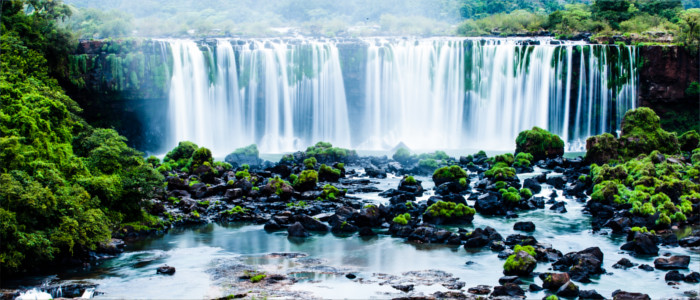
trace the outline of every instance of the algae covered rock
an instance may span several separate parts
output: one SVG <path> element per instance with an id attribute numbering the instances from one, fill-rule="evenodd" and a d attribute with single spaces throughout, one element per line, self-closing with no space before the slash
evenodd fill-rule
<path id="1" fill-rule="evenodd" d="M 605 133 L 600 135 L 589 137 L 586 141 L 586 153 L 584 159 L 587 163 L 604 164 L 612 159 L 616 159 L 618 155 L 619 142 L 611 133 Z"/>
<path id="2" fill-rule="evenodd" d="M 678 139 L 675 134 L 667 132 L 660 127 L 660 118 L 649 108 L 642 107 L 628 111 L 625 115 L 622 122 L 622 133 L 620 139 L 620 154 L 625 157 L 636 157 L 641 154 L 648 154 L 653 151 L 656 150 L 666 154 L 677 154 L 680 150 Z"/>
<path id="3" fill-rule="evenodd" d="M 516 139 L 516 153 L 524 152 L 532 155 L 535 161 L 547 158 L 554 158 L 564 154 L 564 141 L 558 136 L 538 127 L 534 127 L 530 130 L 521 131 Z"/>

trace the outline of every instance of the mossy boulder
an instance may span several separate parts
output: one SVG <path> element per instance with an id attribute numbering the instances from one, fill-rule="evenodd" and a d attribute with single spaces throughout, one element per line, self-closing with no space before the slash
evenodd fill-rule
<path id="1" fill-rule="evenodd" d="M 435 186 L 439 186 L 444 183 L 450 182 L 454 182 L 459 183 L 461 178 L 467 178 L 467 172 L 458 165 L 454 165 L 449 167 L 443 167 L 436 170 L 433 174 L 432 178 L 435 183 Z"/>
<path id="2" fill-rule="evenodd" d="M 318 179 L 318 173 L 314 170 L 303 170 L 294 182 L 293 187 L 298 191 L 302 192 L 315 189 L 317 185 Z"/>
<path id="3" fill-rule="evenodd" d="M 227 155 L 224 160 L 233 166 L 249 165 L 250 166 L 258 166 L 263 162 L 259 157 L 259 152 L 256 144 L 251 144 L 251 145 L 237 149 L 233 152 Z"/>
<path id="4" fill-rule="evenodd" d="M 182 141 L 177 144 L 179 145 L 169 152 L 165 156 L 168 160 L 177 161 L 181 159 L 189 159 L 192 155 L 199 147 L 195 143 L 188 141 Z"/>
<path id="5" fill-rule="evenodd" d="M 423 222 L 439 225 L 440 224 L 459 224 L 470 223 L 473 219 L 473 217 L 476 212 L 473 208 L 463 204 L 459 204 L 452 202 L 438 201 L 427 208 L 423 215 Z"/>
<path id="6" fill-rule="evenodd" d="M 308 147 L 304 153 L 304 156 L 308 158 L 311 157 L 315 157 L 317 161 L 323 163 L 344 162 L 348 162 L 352 161 L 357 158 L 357 153 L 353 150 L 343 148 L 335 147 L 330 143 L 326 142 L 317 142 L 314 146 Z"/>
<path id="7" fill-rule="evenodd" d="M 213 160 L 211 151 L 208 148 L 202 147 L 195 150 L 192 155 L 192 164 L 193 168 L 196 168 L 202 165 L 206 162 L 210 165 L 214 164 L 213 163 Z"/>
<path id="8" fill-rule="evenodd" d="M 697 131 L 693 130 L 686 132 L 682 135 L 680 136 L 679 141 L 681 149 L 681 151 L 686 152 L 690 152 L 699 147 L 700 147 L 700 135 Z"/>
<path id="9" fill-rule="evenodd" d="M 318 172 L 318 177 L 320 181 L 322 181 L 337 182 L 342 176 L 342 170 L 338 169 L 322 164 Z"/>
<path id="10" fill-rule="evenodd" d="M 516 139 L 516 153 L 524 152 L 529 153 L 533 156 L 534 160 L 541 160 L 547 158 L 554 158 L 564 154 L 564 143 L 559 136 L 553 134 L 548 131 L 538 127 L 534 127 L 530 130 L 521 131 Z"/>
<path id="11" fill-rule="evenodd" d="M 600 135 L 589 137 L 586 141 L 586 153 L 584 159 L 586 163 L 604 164 L 613 159 L 617 159 L 619 155 L 618 153 L 619 143 L 617 139 L 610 133 L 605 133 Z"/>
<path id="12" fill-rule="evenodd" d="M 294 190 L 290 183 L 278 177 L 276 177 L 268 180 L 267 184 L 259 190 L 261 193 L 266 196 L 274 195 L 278 195 L 282 201 L 287 201 L 293 196 Z"/>
<path id="13" fill-rule="evenodd" d="M 416 159 L 407 148 L 403 147 L 399 147 L 393 155 L 392 158 L 396 161 L 402 164 L 408 164 L 413 163 Z"/>
<path id="14" fill-rule="evenodd" d="M 680 152 L 680 146 L 677 138 L 675 134 L 667 132 L 660 127 L 660 119 L 652 109 L 644 107 L 641 107 L 636 109 L 627 111 L 623 119 L 621 129 L 620 146 L 619 151 L 622 156 L 626 158 L 634 158 L 641 154 L 648 154 L 655 150 L 665 154 L 676 154 Z"/>
<path id="15" fill-rule="evenodd" d="M 504 162 L 497 162 L 488 170 L 484 174 L 485 176 L 493 180 L 505 180 L 514 179 L 516 175 L 516 171 L 514 168 L 510 167 Z"/>
<path id="16" fill-rule="evenodd" d="M 504 265 L 504 274 L 508 275 L 527 276 L 531 274 L 535 268 L 537 263 L 536 259 L 534 257 L 536 253 L 532 246 L 524 246 L 516 245 L 514 248 L 514 254 L 510 255 L 507 259 Z"/>

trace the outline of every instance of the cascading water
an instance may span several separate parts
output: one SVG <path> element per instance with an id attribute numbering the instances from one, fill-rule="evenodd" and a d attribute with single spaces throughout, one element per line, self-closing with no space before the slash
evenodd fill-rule
<path id="1" fill-rule="evenodd" d="M 189 140 L 211 149 L 217 155 L 224 155 L 238 147 L 256 143 L 263 152 L 274 153 L 298 150 L 318 141 L 328 141 L 337 146 L 362 149 L 387 150 L 402 142 L 411 149 L 467 149 L 512 150 L 517 133 L 536 125 L 559 134 L 567 143 L 568 151 L 583 150 L 587 136 L 617 130 L 625 111 L 636 106 L 636 50 L 633 46 L 599 45 L 538 39 L 533 43 L 520 39 L 475 39 L 453 38 L 398 39 L 369 38 L 342 41 L 324 40 L 223 39 L 198 43 L 186 40 L 165 40 L 172 52 L 173 63 L 170 87 L 171 145 L 182 140 Z"/>

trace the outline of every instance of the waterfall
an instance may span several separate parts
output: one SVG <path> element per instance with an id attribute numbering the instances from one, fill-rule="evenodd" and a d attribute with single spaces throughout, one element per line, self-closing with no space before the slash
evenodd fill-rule
<path id="1" fill-rule="evenodd" d="M 547 129 L 561 136 L 567 144 L 567 151 L 582 151 L 588 136 L 618 130 L 624 112 L 636 106 L 636 48 L 632 46 L 590 45 L 580 42 L 561 42 L 550 39 L 390 38 L 369 38 L 345 40 L 297 39 L 224 39 L 200 41 L 182 40 L 165 40 L 172 55 L 169 108 L 170 123 L 169 145 L 174 146 L 178 141 L 188 140 L 209 148 L 218 156 L 223 156 L 237 148 L 256 143 L 262 152 L 275 153 L 299 150 L 318 141 L 328 141 L 337 146 L 361 149 L 386 150 L 402 143 L 413 149 L 466 149 L 513 150 L 515 138 L 520 131 L 536 126 Z"/>

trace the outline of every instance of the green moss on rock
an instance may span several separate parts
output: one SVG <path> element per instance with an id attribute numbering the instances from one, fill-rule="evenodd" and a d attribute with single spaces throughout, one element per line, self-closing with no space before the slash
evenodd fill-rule
<path id="1" fill-rule="evenodd" d="M 462 178 L 467 178 L 467 172 L 458 165 L 454 165 L 449 167 L 443 167 L 436 170 L 433 174 L 432 178 L 435 183 L 435 186 L 438 186 L 444 183 L 451 182 L 458 182 Z"/>
<path id="2" fill-rule="evenodd" d="M 524 152 L 532 155 L 534 160 L 539 160 L 547 158 L 553 158 L 564 154 L 564 143 L 559 136 L 558 136 L 538 127 L 534 127 L 530 130 L 521 131 L 516 139 L 516 153 Z"/>

